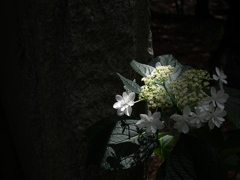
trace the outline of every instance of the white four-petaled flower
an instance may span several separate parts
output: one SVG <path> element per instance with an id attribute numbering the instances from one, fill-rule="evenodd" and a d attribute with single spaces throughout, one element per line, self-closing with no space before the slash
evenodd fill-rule
<path id="1" fill-rule="evenodd" d="M 204 124 L 207 120 L 208 115 L 209 113 L 201 108 L 202 107 L 196 107 L 195 110 L 195 112 L 191 112 L 190 114 L 193 118 L 190 120 L 190 124 L 195 127 L 200 128 L 203 122 Z"/>
<path id="2" fill-rule="evenodd" d="M 116 99 L 117 101 L 118 102 L 114 103 L 113 108 L 117 109 L 117 113 L 120 117 L 121 116 L 125 114 L 128 116 L 130 116 L 132 111 L 132 107 L 130 107 L 134 105 L 135 94 L 134 92 L 130 92 L 128 95 L 126 92 L 123 92 L 122 96 L 120 95 L 116 95 Z"/>
<path id="3" fill-rule="evenodd" d="M 140 114 L 141 119 L 138 122 L 137 120 L 136 126 L 140 128 L 145 128 L 146 126 L 146 134 L 148 135 L 152 135 L 150 134 L 156 133 L 157 129 L 162 129 L 164 128 L 164 124 L 160 121 L 161 115 L 161 113 L 160 112 L 156 112 L 152 114 L 151 111 L 148 111 L 148 115 L 144 114 Z"/>
<path id="4" fill-rule="evenodd" d="M 210 118 L 208 122 L 209 128 L 212 129 L 215 127 L 213 126 L 217 126 L 219 129 L 220 125 L 226 120 L 223 117 L 227 114 L 225 110 L 218 108 L 220 107 L 215 108 L 212 104 L 210 112 L 211 114 Z"/>
<path id="5" fill-rule="evenodd" d="M 194 118 L 190 116 L 191 112 L 191 110 L 189 106 L 185 106 L 183 110 L 183 115 L 175 114 L 170 117 L 172 119 L 177 122 L 174 124 L 174 128 L 178 129 L 179 132 L 182 132 L 186 134 L 189 130 L 189 126 L 188 125 L 190 124 L 190 120 L 191 120 Z"/>
<path id="6" fill-rule="evenodd" d="M 214 80 L 218 81 L 219 79 L 219 85 L 222 90 L 223 87 L 223 83 L 227 84 L 227 81 L 225 79 L 228 77 L 224 74 L 223 70 L 222 70 L 217 67 L 215 68 L 216 72 L 217 75 L 214 74 L 213 77 Z"/>
<path id="7" fill-rule="evenodd" d="M 224 93 L 224 90 L 222 89 L 217 92 L 216 93 L 216 89 L 213 87 L 211 87 L 211 97 L 207 97 L 203 99 L 200 103 L 201 104 L 210 104 L 212 103 L 214 107 L 219 107 L 220 109 L 224 109 L 224 104 L 227 100 L 229 96 L 228 94 Z"/>

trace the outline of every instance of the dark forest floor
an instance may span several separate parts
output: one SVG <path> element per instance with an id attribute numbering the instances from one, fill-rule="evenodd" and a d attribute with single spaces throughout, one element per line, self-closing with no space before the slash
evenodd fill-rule
<path id="1" fill-rule="evenodd" d="M 151 27 L 153 44 L 154 57 L 165 54 L 171 54 L 179 61 L 183 64 L 189 65 L 195 68 L 199 68 L 207 70 L 210 70 L 210 60 L 220 43 L 224 32 L 224 28 L 227 17 L 228 5 L 224 0 L 209 0 L 209 10 L 211 17 L 203 19 L 197 18 L 194 15 L 195 0 L 185 0 L 184 8 L 182 14 L 178 14 L 176 10 L 174 0 L 152 0 L 150 5 L 151 13 Z M 147 175 L 148 180 L 154 180 L 158 168 L 161 164 L 160 158 L 153 156 L 151 159 Z M 240 180 L 240 177 L 236 178 Z"/>

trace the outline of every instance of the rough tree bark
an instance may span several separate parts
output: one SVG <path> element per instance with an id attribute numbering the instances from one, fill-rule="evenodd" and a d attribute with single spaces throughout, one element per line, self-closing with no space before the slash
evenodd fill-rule
<path id="1" fill-rule="evenodd" d="M 114 172 L 107 174 L 91 168 L 86 169 L 86 164 L 88 145 L 87 140 L 83 133 L 86 128 L 103 117 L 116 113 L 112 107 L 116 94 L 122 93 L 124 87 L 115 72 L 119 72 L 132 80 L 134 75 L 129 64 L 132 59 L 146 64 L 152 57 L 149 38 L 150 37 L 148 0 L 42 0 L 38 1 L 22 0 L 10 5 L 12 20 L 12 30 L 9 47 L 10 51 L 9 57 L 1 71 L 3 75 L 4 91 L 1 96 L 6 116 L 5 120 L 9 125 L 20 163 L 24 177 L 28 180 L 54 180 L 105 179 L 140 179 L 143 171 L 141 167 L 118 173 Z"/>

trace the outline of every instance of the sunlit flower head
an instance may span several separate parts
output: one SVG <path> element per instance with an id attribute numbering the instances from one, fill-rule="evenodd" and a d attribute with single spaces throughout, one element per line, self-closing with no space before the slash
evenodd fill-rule
<path id="1" fill-rule="evenodd" d="M 206 93 L 202 90 L 208 87 L 209 81 L 210 76 L 208 72 L 204 70 L 199 70 L 191 69 L 184 72 L 183 72 L 181 76 L 175 80 L 171 81 L 170 84 L 171 89 L 169 91 L 174 98 L 178 106 L 182 108 L 188 105 L 199 102 L 203 97 L 206 97 Z"/>
<path id="2" fill-rule="evenodd" d="M 125 114 L 128 116 L 130 116 L 132 112 L 132 107 L 130 107 L 134 105 L 135 94 L 134 92 L 130 92 L 128 95 L 126 92 L 123 92 L 122 96 L 120 95 L 116 95 L 116 99 L 117 101 L 118 102 L 114 103 L 113 108 L 117 109 L 117 113 L 120 117 L 121 116 Z"/>

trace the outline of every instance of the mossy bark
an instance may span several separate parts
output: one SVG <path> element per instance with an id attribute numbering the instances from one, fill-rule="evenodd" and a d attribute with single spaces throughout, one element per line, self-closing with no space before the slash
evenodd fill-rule
<path id="1" fill-rule="evenodd" d="M 86 167 L 88 147 L 87 139 L 83 134 L 84 130 L 92 124 L 102 118 L 116 113 L 112 106 L 115 100 L 115 95 L 123 92 L 123 86 L 116 74 L 116 71 L 130 79 L 134 79 L 136 75 L 132 70 L 129 64 L 133 59 L 146 64 L 152 57 L 151 42 L 149 20 L 148 0 L 45 0 L 35 1 L 25 0 L 15 3 L 12 11 L 15 22 L 13 30 L 14 38 L 11 42 L 16 46 L 10 50 L 15 54 L 6 65 L 11 70 L 6 71 L 4 79 L 8 83 L 4 88 L 3 100 L 6 113 L 26 179 L 64 180 L 87 179 L 141 179 L 143 175 L 143 166 L 137 167 L 128 171 L 107 173 L 92 167 Z M 13 101 L 15 106 L 10 106 Z"/>

